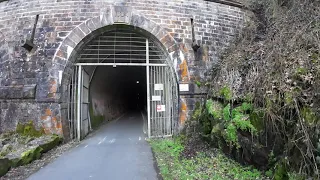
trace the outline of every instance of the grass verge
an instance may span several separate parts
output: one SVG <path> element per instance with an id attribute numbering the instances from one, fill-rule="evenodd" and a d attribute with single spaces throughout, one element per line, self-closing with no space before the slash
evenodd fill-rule
<path id="1" fill-rule="evenodd" d="M 148 141 L 149 142 L 155 155 L 160 172 L 161 175 L 164 180 L 191 180 L 195 179 L 204 180 L 221 180 L 236 179 L 241 180 L 266 179 L 261 172 L 251 167 L 243 167 L 238 163 L 230 159 L 217 150 L 210 152 L 198 152 L 192 157 L 185 157 L 181 154 L 183 154 L 184 146 L 180 139 L 153 139 Z"/>

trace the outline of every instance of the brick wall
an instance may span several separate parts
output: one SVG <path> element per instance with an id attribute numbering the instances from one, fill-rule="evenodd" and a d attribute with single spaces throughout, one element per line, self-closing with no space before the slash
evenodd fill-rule
<path id="1" fill-rule="evenodd" d="M 71 44 L 75 49 L 78 43 L 85 42 L 75 32 L 75 27 L 84 26 L 88 28 L 88 33 L 95 29 L 94 18 L 106 17 L 114 11 L 122 11 L 120 7 L 130 7 L 134 13 L 143 18 L 144 23 L 138 22 L 138 26 L 147 30 L 149 26 L 155 24 L 161 31 L 157 30 L 157 38 L 169 49 L 171 40 L 180 53 L 177 58 L 179 62 L 176 69 L 180 83 L 190 83 L 190 91 L 181 93 L 180 98 L 181 102 L 180 125 L 185 121 L 196 100 L 195 94 L 200 92 L 193 83 L 195 79 L 200 80 L 206 79 L 208 70 L 218 59 L 218 53 L 223 50 L 239 31 L 244 20 L 244 13 L 240 8 L 218 3 L 199 0 L 177 0 L 173 1 L 157 0 L 76 0 L 9 0 L 0 3 L 0 121 L 1 131 L 13 130 L 18 122 L 34 120 L 39 128 L 43 128 L 48 132 L 67 135 L 67 128 L 65 104 L 61 103 L 61 92 L 64 88 L 59 85 L 57 79 L 59 69 L 64 71 L 64 78 L 70 76 L 70 62 L 68 50 L 63 48 L 63 44 Z M 30 37 L 36 13 L 40 15 L 35 37 L 35 43 L 38 47 L 35 52 L 29 53 L 21 47 L 20 41 Z M 190 18 L 194 18 L 196 38 L 201 47 L 198 53 L 194 53 L 191 47 L 192 41 Z M 165 38 L 160 39 L 161 32 Z M 87 34 L 82 28 L 82 33 Z"/>

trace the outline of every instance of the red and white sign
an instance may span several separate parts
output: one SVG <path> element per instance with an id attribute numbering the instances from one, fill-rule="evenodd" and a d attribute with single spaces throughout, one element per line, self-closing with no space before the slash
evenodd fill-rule
<path id="1" fill-rule="evenodd" d="M 157 108 L 157 112 L 164 112 L 165 110 L 165 105 L 157 105 L 156 110 Z"/>

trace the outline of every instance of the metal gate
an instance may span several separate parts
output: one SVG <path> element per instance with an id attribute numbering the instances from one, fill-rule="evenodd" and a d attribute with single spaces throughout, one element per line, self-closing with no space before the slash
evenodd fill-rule
<path id="1" fill-rule="evenodd" d="M 118 28 L 115 30 L 104 33 L 92 40 L 80 53 L 75 65 L 74 74 L 71 85 L 70 96 L 70 123 L 72 128 L 77 130 L 77 137 L 79 140 L 88 133 L 88 129 L 90 125 L 89 108 L 89 75 L 82 68 L 86 66 L 142 66 L 146 67 L 147 91 L 147 115 L 144 126 L 147 130 L 148 137 L 160 137 L 171 136 L 178 117 L 178 99 L 177 82 L 174 69 L 168 63 L 167 55 L 161 49 L 153 40 L 146 38 L 132 29 L 124 28 Z M 77 85 L 76 91 L 74 86 Z"/>
<path id="2" fill-rule="evenodd" d="M 80 111 L 78 115 L 80 118 L 80 124 L 78 125 L 78 129 L 81 129 L 81 132 L 77 132 L 80 133 L 78 134 L 83 133 L 81 136 L 83 137 L 89 133 L 89 110 L 89 74 L 80 66 L 79 65 L 79 69 L 81 69 L 81 75 L 79 75 L 83 78 L 79 78 L 80 82 L 79 81 L 80 86 L 79 90 L 78 95 L 81 94 L 79 97 L 78 102 L 81 106 L 80 108 L 79 106 Z"/>
<path id="3" fill-rule="evenodd" d="M 177 103 L 176 105 L 177 99 L 177 93 L 175 84 L 176 84 L 175 80 L 172 75 L 170 67 L 166 66 L 150 66 L 149 70 L 150 72 L 149 86 L 150 92 L 150 106 L 149 110 L 150 118 L 149 126 L 150 124 L 149 131 L 150 137 L 162 137 L 171 136 L 173 133 L 173 127 L 174 123 L 173 119 L 175 119 L 178 113 L 177 110 Z"/>
<path id="4" fill-rule="evenodd" d="M 90 118 L 89 111 L 89 75 L 81 66 L 77 66 L 74 70 L 74 73 L 71 79 L 71 83 L 69 84 L 68 91 L 69 92 L 68 97 L 69 101 L 68 106 L 68 115 L 70 131 L 70 136 L 72 139 L 77 137 L 79 139 L 82 137 L 86 136 L 91 128 Z"/>

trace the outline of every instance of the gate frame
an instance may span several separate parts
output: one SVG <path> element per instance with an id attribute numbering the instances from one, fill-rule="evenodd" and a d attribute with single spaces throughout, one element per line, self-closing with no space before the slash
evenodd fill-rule
<path id="1" fill-rule="evenodd" d="M 83 70 L 84 72 L 83 66 L 114 66 L 112 67 L 121 66 L 146 66 L 146 71 L 147 93 L 147 112 L 148 134 L 148 138 L 154 137 L 155 136 L 151 136 L 151 107 L 150 103 L 151 99 L 150 90 L 150 67 L 169 67 L 171 66 L 167 64 L 151 63 L 149 61 L 149 39 L 145 37 L 146 41 L 146 63 L 75 63 L 74 66 L 76 66 L 78 74 L 77 94 L 74 95 L 78 97 L 76 104 L 77 102 L 77 110 L 76 108 L 77 114 L 77 138 L 80 142 L 81 138 L 81 131 L 82 119 L 81 117 L 83 113 L 81 112 L 82 110 L 82 99 L 83 91 L 82 93 L 83 81 Z M 171 131 L 171 135 L 164 135 L 164 137 L 168 137 L 172 136 L 172 132 Z M 176 86 L 178 93 L 179 91 L 178 90 L 179 86 Z M 170 117 L 171 118 L 170 120 L 172 125 L 172 117 Z M 175 108 L 173 107 L 168 107 L 171 108 Z"/>

